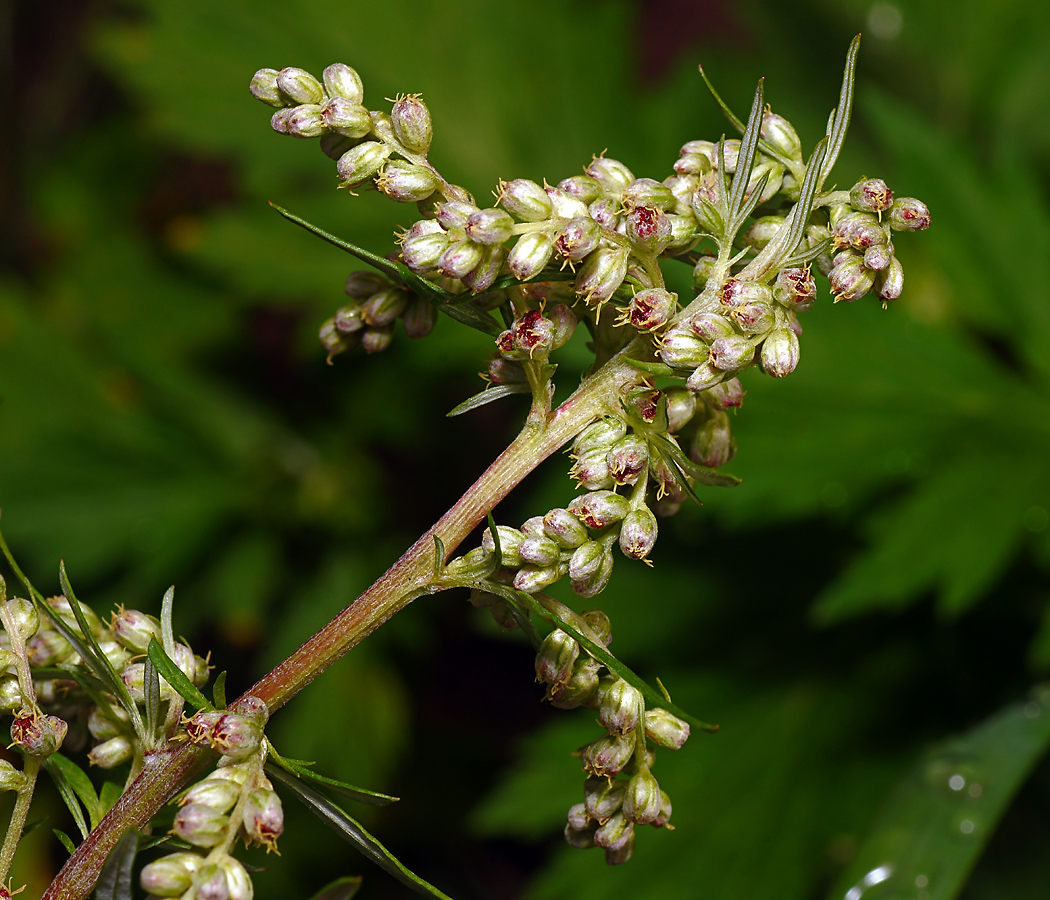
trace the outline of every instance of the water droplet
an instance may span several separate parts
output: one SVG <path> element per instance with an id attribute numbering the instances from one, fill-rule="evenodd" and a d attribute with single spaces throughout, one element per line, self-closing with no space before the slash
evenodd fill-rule
<path id="1" fill-rule="evenodd" d="M 920 874 L 916 877 L 915 882 L 916 886 L 921 889 L 928 887 L 929 880 L 926 875 Z"/>
<path id="2" fill-rule="evenodd" d="M 973 839 L 981 836 L 983 829 L 983 819 L 976 808 L 969 808 L 959 812 L 954 816 L 952 824 L 952 831 L 954 835 L 963 840 Z"/>
<path id="3" fill-rule="evenodd" d="M 947 756 L 935 758 L 928 763 L 925 770 L 925 779 L 928 786 L 941 796 L 954 798 L 979 797 L 983 791 L 982 782 L 982 772 L 976 757 L 963 758 Z"/>
<path id="4" fill-rule="evenodd" d="M 1026 704 L 1024 708 L 1024 713 L 1026 718 L 1033 719 L 1040 715 L 1041 709 L 1039 704 L 1033 701 Z"/>
<path id="5" fill-rule="evenodd" d="M 962 775 L 957 773 L 950 776 L 949 781 L 949 787 L 954 791 L 960 791 L 966 786 L 966 778 Z"/>

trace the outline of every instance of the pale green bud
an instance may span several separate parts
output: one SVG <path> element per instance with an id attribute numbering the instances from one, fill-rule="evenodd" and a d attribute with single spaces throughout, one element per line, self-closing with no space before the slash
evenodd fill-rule
<path id="1" fill-rule="evenodd" d="M 131 759 L 134 752 L 134 747 L 131 741 L 124 735 L 118 735 L 94 746 L 88 754 L 88 759 L 90 763 L 104 769 L 111 769 Z"/>
<path id="2" fill-rule="evenodd" d="M 753 340 L 740 336 L 731 336 L 716 340 L 711 344 L 708 359 L 712 366 L 723 371 L 734 371 L 748 365 L 753 361 L 755 354 L 755 344 Z"/>
<path id="3" fill-rule="evenodd" d="M 519 220 L 526 222 L 535 222 L 542 221 L 550 217 L 552 208 L 551 202 L 543 188 L 535 182 L 525 179 L 516 179 L 506 183 L 501 183 L 498 203 Z"/>
<path id="4" fill-rule="evenodd" d="M 658 354 L 661 361 L 674 368 L 693 368 L 708 358 L 710 349 L 707 341 L 695 334 L 691 326 L 685 323 L 678 323 L 659 338 Z"/>
<path id="5" fill-rule="evenodd" d="M 570 475 L 578 482 L 580 486 L 588 490 L 597 490 L 611 488 L 614 484 L 609 473 L 607 458 L 607 451 L 604 447 L 574 453 L 573 465 L 570 470 Z"/>
<path id="6" fill-rule="evenodd" d="M 194 846 L 209 847 L 220 843 L 224 837 L 228 819 L 223 813 L 211 807 L 200 804 L 189 804 L 180 809 L 174 818 L 172 833 Z"/>
<path id="7" fill-rule="evenodd" d="M 626 846 L 633 838 L 634 825 L 626 817 L 622 811 L 618 811 L 596 830 L 594 837 L 594 841 L 596 845 L 610 851 L 617 851 Z"/>
<path id="8" fill-rule="evenodd" d="M 608 732 L 627 735 L 638 727 L 644 706 L 642 695 L 638 690 L 622 679 L 618 678 L 600 692 L 599 720 Z"/>
<path id="9" fill-rule="evenodd" d="M 675 196 L 669 187 L 662 183 L 649 178 L 640 178 L 634 180 L 625 187 L 621 199 L 622 204 L 628 208 L 643 206 L 657 207 L 664 211 L 672 209 L 675 205 Z"/>
<path id="10" fill-rule="evenodd" d="M 502 565 L 511 568 L 518 568 L 523 564 L 519 551 L 520 546 L 526 536 L 517 529 L 506 526 L 497 526 L 497 533 L 500 543 L 502 558 Z M 495 543 L 490 529 L 486 528 L 482 535 L 481 548 L 485 553 L 490 555 L 495 552 Z"/>
<path id="11" fill-rule="evenodd" d="M 431 169 L 402 160 L 395 160 L 387 163 L 376 179 L 376 188 L 385 195 L 399 202 L 418 202 L 433 194 L 439 185 L 439 179 Z"/>
<path id="12" fill-rule="evenodd" d="M 427 106 L 418 95 L 409 95 L 399 99 L 392 108 L 391 118 L 394 131 L 401 144 L 413 154 L 425 155 L 429 149 L 433 134 L 431 116 Z"/>
<path id="13" fill-rule="evenodd" d="M 567 824 L 564 831 L 564 837 L 567 844 L 574 849 L 589 849 L 595 846 L 593 836 L 597 828 L 597 824 L 591 824 L 581 829 L 575 828 L 570 824 Z"/>
<path id="14" fill-rule="evenodd" d="M 561 548 L 557 542 L 546 536 L 527 537 L 519 546 L 519 552 L 522 559 L 526 564 L 541 567 L 556 565 L 560 561 Z"/>
<path id="15" fill-rule="evenodd" d="M 18 791 L 22 790 L 26 783 L 26 779 L 22 772 L 16 769 L 11 763 L 4 759 L 0 759 L 0 793 L 7 791 Z"/>
<path id="16" fill-rule="evenodd" d="M 375 327 L 381 327 L 392 324 L 401 315 L 408 303 L 408 293 L 401 289 L 391 287 L 378 292 L 361 305 L 360 310 L 361 317 L 366 324 Z"/>
<path id="17" fill-rule="evenodd" d="M 632 485 L 636 483 L 640 475 L 647 470 L 649 457 L 648 441 L 636 434 L 630 434 L 620 440 L 610 449 L 607 459 L 610 476 L 617 485 Z"/>
<path id="18" fill-rule="evenodd" d="M 295 107 L 289 111 L 286 121 L 286 133 L 298 138 L 312 138 L 319 137 L 329 131 L 322 112 L 322 106 L 309 104 Z"/>
<path id="19" fill-rule="evenodd" d="M 644 722 L 645 735 L 648 739 L 659 746 L 667 749 L 676 750 L 681 748 L 690 736 L 690 727 L 688 723 L 662 708 L 656 708 L 645 711 Z"/>
<path id="20" fill-rule="evenodd" d="M 620 547 L 625 556 L 634 559 L 645 559 L 653 548 L 658 532 L 656 516 L 645 506 L 633 510 L 624 518 L 618 539 Z"/>
<path id="21" fill-rule="evenodd" d="M 155 897 L 176 897 L 182 895 L 192 886 L 193 878 L 203 863 L 203 858 L 195 853 L 179 852 L 161 858 L 146 865 L 141 872 L 140 881 L 141 887 Z"/>
<path id="22" fill-rule="evenodd" d="M 430 334 L 433 330 L 436 324 L 438 312 L 436 306 L 423 298 L 416 296 L 412 296 L 402 318 L 406 333 L 410 338 L 418 340 Z"/>
<path id="23" fill-rule="evenodd" d="M 33 602 L 20 598 L 12 598 L 6 601 L 6 609 L 12 626 L 24 642 L 37 632 L 40 626 L 40 615 Z"/>
<path id="24" fill-rule="evenodd" d="M 483 246 L 466 239 L 453 241 L 440 258 L 438 268 L 441 273 L 449 277 L 461 279 L 477 266 L 482 260 Z"/>
<path id="25" fill-rule="evenodd" d="M 588 205 L 575 196 L 557 187 L 545 187 L 545 193 L 551 205 L 551 219 L 556 220 L 568 220 L 588 214 Z"/>
<path id="26" fill-rule="evenodd" d="M 776 235 L 785 224 L 786 219 L 782 216 L 768 215 L 756 219 L 746 232 L 744 238 L 745 243 L 757 250 L 763 249 Z"/>
<path id="27" fill-rule="evenodd" d="M 897 299 L 902 293 L 904 281 L 904 273 L 902 264 L 894 257 L 890 263 L 876 278 L 876 286 L 879 297 L 884 301 Z"/>
<path id="28" fill-rule="evenodd" d="M 603 417 L 590 425 L 581 432 L 574 441 L 574 453 L 581 453 L 593 450 L 599 450 L 605 454 L 618 441 L 627 434 L 627 424 L 623 419 L 608 417 Z"/>
<path id="29" fill-rule="evenodd" d="M 280 90 L 278 86 L 279 71 L 271 68 L 264 68 L 257 71 L 252 78 L 250 85 L 250 91 L 255 98 L 272 107 L 280 108 L 289 105 L 289 100 Z"/>
<path id="30" fill-rule="evenodd" d="M 219 859 L 218 865 L 226 879 L 227 900 L 252 900 L 254 893 L 250 877 L 244 867 L 238 860 L 226 854 Z M 205 900 L 204 896 L 198 891 L 196 900 Z"/>
<path id="31" fill-rule="evenodd" d="M 623 813 L 628 820 L 634 823 L 643 825 L 654 823 L 659 814 L 661 802 L 660 787 L 654 776 L 648 770 L 644 769 L 635 774 L 628 783 L 623 802 Z"/>
<path id="32" fill-rule="evenodd" d="M 548 634 L 538 649 L 535 661 L 536 677 L 542 683 L 557 686 L 567 681 L 572 673 L 574 664 L 581 650 L 575 639 L 559 628 Z"/>
<path id="33" fill-rule="evenodd" d="M 633 173 L 622 163 L 614 159 L 603 157 L 596 157 L 585 169 L 586 174 L 596 179 L 607 193 L 619 197 L 630 183 L 635 181 Z"/>
<path id="34" fill-rule="evenodd" d="M 602 184 L 596 179 L 587 175 L 578 175 L 564 179 L 558 184 L 558 188 L 577 198 L 586 204 L 592 203 L 602 195 Z"/>
<path id="35" fill-rule="evenodd" d="M 628 251 L 618 248 L 599 248 L 590 254 L 584 261 L 577 274 L 575 282 L 575 290 L 587 303 L 598 304 L 606 302 L 621 285 L 627 273 Z"/>
<path id="36" fill-rule="evenodd" d="M 342 182 L 352 186 L 358 184 L 370 178 L 381 169 L 392 151 L 388 146 L 376 141 L 367 141 L 352 148 L 345 153 L 340 158 L 337 164 L 337 173 Z"/>
<path id="37" fill-rule="evenodd" d="M 709 468 L 717 468 L 727 463 L 736 455 L 736 442 L 728 415 L 722 411 L 713 411 L 700 429 L 696 433 L 690 455 L 695 462 Z"/>
<path id="38" fill-rule="evenodd" d="M 502 244 L 511 236 L 514 225 L 514 221 L 508 212 L 499 209 L 492 208 L 474 211 L 469 217 L 464 225 L 464 230 L 468 238 L 480 244 Z"/>
<path id="39" fill-rule="evenodd" d="M 590 529 L 600 530 L 624 518 L 630 510 L 630 504 L 627 498 L 609 490 L 599 490 L 580 495 L 573 499 L 568 506 L 568 510 Z"/>
<path id="40" fill-rule="evenodd" d="M 161 630 L 159 621 L 153 617 L 137 610 L 120 608 L 112 617 L 110 627 L 117 641 L 130 650 L 141 652 L 146 651 L 152 638 L 161 641 Z"/>
<path id="41" fill-rule="evenodd" d="M 770 111 L 763 115 L 760 131 L 761 137 L 768 143 L 787 157 L 796 160 L 801 160 L 801 141 L 796 131 L 789 121 L 782 117 Z"/>
<path id="42" fill-rule="evenodd" d="M 563 573 L 562 569 L 558 564 L 542 567 L 531 565 L 524 565 L 515 575 L 513 582 L 514 588 L 525 593 L 532 594 L 544 589 L 558 580 Z"/>
<path id="43" fill-rule="evenodd" d="M 25 702 L 17 677 L 13 675 L 0 676 L 0 712 L 10 713 L 21 709 Z"/>
<path id="44" fill-rule="evenodd" d="M 634 736 L 615 733 L 610 733 L 583 748 L 580 755 L 582 765 L 588 773 L 598 776 L 614 776 L 624 769 L 632 756 L 636 745 Z"/>
<path id="45" fill-rule="evenodd" d="M 365 353 L 372 354 L 382 352 L 390 346 L 393 340 L 394 325 L 377 327 L 367 327 L 361 333 L 361 346 Z"/>
<path id="46" fill-rule="evenodd" d="M 241 793 L 241 785 L 230 779 L 218 779 L 209 777 L 189 788 L 178 800 L 179 807 L 191 804 L 198 804 L 206 806 L 223 813 L 227 812 L 232 808 L 239 798 Z"/>
<path id="47" fill-rule="evenodd" d="M 550 703 L 558 709 L 574 709 L 589 702 L 598 691 L 600 662 L 586 657 L 581 659 L 577 659 L 567 680 L 553 687 L 549 692 Z"/>
<path id="48" fill-rule="evenodd" d="M 845 259 L 838 263 L 828 274 L 830 286 L 836 302 L 843 300 L 850 302 L 855 301 L 869 292 L 874 284 L 876 273 L 865 267 L 862 260 L 852 255 L 846 255 Z"/>
<path id="49" fill-rule="evenodd" d="M 301 68 L 293 67 L 287 67 L 279 71 L 277 78 L 277 85 L 280 91 L 296 104 L 321 104 L 324 99 L 324 90 L 321 83 L 313 76 Z"/>
<path id="50" fill-rule="evenodd" d="M 564 259 L 573 262 L 578 262 L 588 255 L 597 247 L 602 234 L 602 228 L 588 214 L 570 219 L 558 234 L 554 242 L 555 251 Z"/>
<path id="51" fill-rule="evenodd" d="M 372 127 L 372 121 L 367 108 L 342 97 L 332 97 L 321 107 L 321 114 L 326 127 L 342 136 L 355 139 L 363 137 L 368 134 Z"/>
<path id="52" fill-rule="evenodd" d="M 561 547 L 568 549 L 575 549 L 588 540 L 589 535 L 587 529 L 578 518 L 566 509 L 556 508 L 548 512 L 544 517 L 543 521 L 544 533 Z"/>
<path id="53" fill-rule="evenodd" d="M 327 67 L 323 73 L 324 86 L 329 96 L 343 98 L 355 104 L 363 104 L 363 84 L 358 72 L 349 66 L 341 63 L 337 63 Z"/>
<path id="54" fill-rule="evenodd" d="M 276 848 L 276 842 L 283 832 L 284 826 L 283 808 L 279 797 L 274 791 L 263 788 L 256 788 L 248 795 L 243 812 L 243 828 L 250 841 L 265 847 L 269 850 Z"/>
<path id="55" fill-rule="evenodd" d="M 578 547 L 570 559 L 569 572 L 572 590 L 581 597 L 590 598 L 601 592 L 607 584 L 613 567 L 613 556 L 603 544 L 595 541 L 590 541 Z"/>

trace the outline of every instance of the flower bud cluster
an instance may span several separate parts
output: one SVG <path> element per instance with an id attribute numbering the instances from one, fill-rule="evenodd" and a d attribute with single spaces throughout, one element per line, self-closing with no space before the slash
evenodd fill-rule
<path id="1" fill-rule="evenodd" d="M 580 749 L 579 755 L 586 775 L 584 802 L 571 807 L 565 832 L 567 843 L 576 848 L 602 847 L 609 865 L 625 863 L 633 854 L 635 825 L 669 826 L 672 803 L 651 773 L 656 754 L 650 744 L 668 749 L 679 749 L 689 737 L 690 725 L 662 708 L 647 710 L 641 692 L 611 672 L 602 675 L 603 665 L 589 655 L 568 633 L 556 628 L 542 643 L 536 655 L 537 680 L 547 685 L 547 697 L 556 707 L 568 709 L 586 706 L 596 710 L 606 735 Z M 582 613 L 583 624 L 592 639 L 606 647 L 611 641 L 611 623 L 600 609 Z"/>
<path id="2" fill-rule="evenodd" d="M 436 322 L 437 311 L 435 306 L 404 287 L 395 283 L 378 272 L 356 271 L 349 276 L 345 288 L 349 301 L 321 326 L 319 338 L 323 348 L 327 351 L 329 359 L 356 346 L 360 346 L 369 354 L 385 350 L 392 342 L 396 323 L 400 318 L 409 337 L 418 339 L 430 334 Z"/>

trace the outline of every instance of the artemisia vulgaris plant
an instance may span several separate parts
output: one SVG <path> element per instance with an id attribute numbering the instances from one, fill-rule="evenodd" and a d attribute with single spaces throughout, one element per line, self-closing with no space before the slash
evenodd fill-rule
<path id="1" fill-rule="evenodd" d="M 536 646 L 535 675 L 552 707 L 595 710 L 601 731 L 578 752 L 583 799 L 568 811 L 564 838 L 575 848 L 599 847 L 610 865 L 630 860 L 638 827 L 672 828 L 672 786 L 651 774 L 657 752 L 680 749 L 694 730 L 711 730 L 641 679 L 609 651 L 614 627 L 599 603 L 619 558 L 645 564 L 655 552 L 660 521 L 704 489 L 737 483 L 720 470 L 736 453 L 730 413 L 743 404 L 748 378 L 788 377 L 800 363 L 801 314 L 826 294 L 816 276 L 826 276 L 833 301 L 855 301 L 871 293 L 884 306 L 901 295 L 904 271 L 893 249 L 898 235 L 930 225 L 928 208 L 872 177 L 837 190 L 830 178 L 849 126 L 858 38 L 849 49 L 839 100 L 822 139 L 806 153 L 793 126 L 767 106 L 760 81 L 747 119 L 737 118 L 707 83 L 738 136 L 690 140 L 656 177 L 642 177 L 603 154 L 553 185 L 519 178 L 499 182 L 490 206 L 442 176 L 429 159 L 435 127 L 420 95 L 401 95 L 382 109 L 369 108 L 360 74 L 346 64 L 332 64 L 318 78 L 300 68 L 260 69 L 251 80 L 252 95 L 273 109 L 271 127 L 282 136 L 318 140 L 348 193 L 371 190 L 417 209 L 414 224 L 376 253 L 346 243 L 282 209 L 281 214 L 369 264 L 346 281 L 347 300 L 319 330 L 329 361 L 346 352 L 379 353 L 403 332 L 424 339 L 442 314 L 492 336 L 486 388 L 452 411 L 457 415 L 517 392 L 532 396 L 521 433 L 458 502 L 376 584 L 246 695 L 227 705 L 221 674 L 206 698 L 210 663 L 174 637 L 170 590 L 158 616 L 120 608 L 105 622 L 78 602 L 62 569 L 63 595 L 46 599 L 33 588 L 3 548 L 29 599 L 3 599 L 0 697 L 22 765 L 0 767 L 0 788 L 17 794 L 0 861 L 0 879 L 6 878 L 41 768 L 54 777 L 84 840 L 63 839 L 73 855 L 45 896 L 84 898 L 102 873 L 100 897 L 128 897 L 136 851 L 159 844 L 163 851 L 134 876 L 152 897 L 240 900 L 253 896 L 251 876 L 235 855 L 238 837 L 273 850 L 284 826 L 277 785 L 310 807 L 391 874 L 424 893 L 445 896 L 402 865 L 335 803 L 335 795 L 381 804 L 394 799 L 318 776 L 304 764 L 278 755 L 264 734 L 268 715 L 371 631 L 417 597 L 461 587 L 505 629 L 520 628 Z M 490 511 L 542 460 L 569 443 L 573 459 L 563 505 L 513 524 L 495 524 Z M 557 353 L 582 326 L 594 359 L 572 396 L 553 407 Z M 694 288 L 684 297 L 667 289 L 664 266 L 688 266 Z M 67 748 L 118 778 L 96 791 Z M 490 523 L 477 547 L 452 555 L 486 515 Z M 170 799 L 177 805 L 170 826 L 151 827 L 152 819 Z M 559 603 L 547 590 L 566 579 L 577 602 Z"/>

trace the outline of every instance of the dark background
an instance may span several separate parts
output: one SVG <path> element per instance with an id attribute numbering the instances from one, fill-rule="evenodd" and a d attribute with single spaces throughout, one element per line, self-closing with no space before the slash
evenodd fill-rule
<path id="1" fill-rule="evenodd" d="M 868 174 L 930 204 L 933 229 L 896 242 L 906 273 L 905 296 L 884 313 L 873 299 L 834 307 L 827 296 L 806 316 L 800 368 L 781 384 L 752 373 L 736 426 L 740 488 L 704 492 L 705 505 L 664 523 L 652 570 L 621 560 L 602 604 L 614 621 L 615 652 L 645 677 L 661 677 L 679 703 L 723 728 L 661 758 L 655 774 L 674 799 L 676 831 L 641 834 L 636 859 L 617 871 L 560 843 L 564 811 L 583 794 L 572 750 L 599 734 L 590 712 L 562 713 L 541 704 L 528 645 L 452 594 L 419 601 L 373 636 L 274 719 L 271 735 L 284 754 L 315 760 L 331 775 L 404 797 L 400 805 L 361 817 L 410 866 L 457 898 L 658 897 L 838 898 L 887 794 L 927 748 L 1022 698 L 1050 669 L 1050 281 L 1050 216 L 1046 211 L 1050 131 L 1050 13 L 1026 2 L 578 3 L 71 2 L 2 4 L 0 128 L 0 497 L 5 536 L 40 588 L 57 592 L 57 560 L 64 558 L 79 596 L 103 611 L 120 602 L 155 613 L 166 586 L 176 583 L 176 627 L 242 689 L 347 604 L 441 514 L 511 438 L 526 409 L 515 397 L 451 421 L 443 413 L 480 388 L 489 341 L 446 320 L 426 342 L 399 336 L 382 356 L 345 355 L 326 367 L 315 330 L 338 307 L 353 260 L 278 218 L 268 199 L 381 254 L 416 211 L 369 194 L 348 198 L 316 146 L 275 135 L 246 86 L 256 68 L 351 63 L 362 75 L 371 109 L 398 92 L 422 92 L 436 119 L 432 162 L 482 200 L 501 176 L 561 180 L 605 149 L 639 174 L 664 179 L 684 140 L 719 137 L 728 127 L 695 72 L 700 61 L 730 104 L 745 113 L 757 77 L 766 76 L 766 100 L 796 124 L 808 153 L 835 102 L 848 41 L 863 30 L 854 121 L 835 179 L 841 188 Z M 1040 766 L 994 830 L 1001 808 L 989 809 L 963 854 L 962 874 L 989 841 L 963 895 L 974 900 L 1043 896 L 1050 876 L 1050 769 Z M 256 897 L 306 896 L 339 874 L 365 874 L 364 897 L 406 897 L 408 892 L 290 807 L 282 852 L 256 880 Z M 568 501 L 567 459 L 558 456 L 496 511 L 508 525 Z M 35 897 L 62 860 L 45 840 L 62 813 L 45 794 L 40 811 L 55 820 L 25 843 L 19 874 Z M 898 877 L 865 896 L 925 897 Z M 577 348 L 563 362 L 564 385 L 584 358 Z"/>

